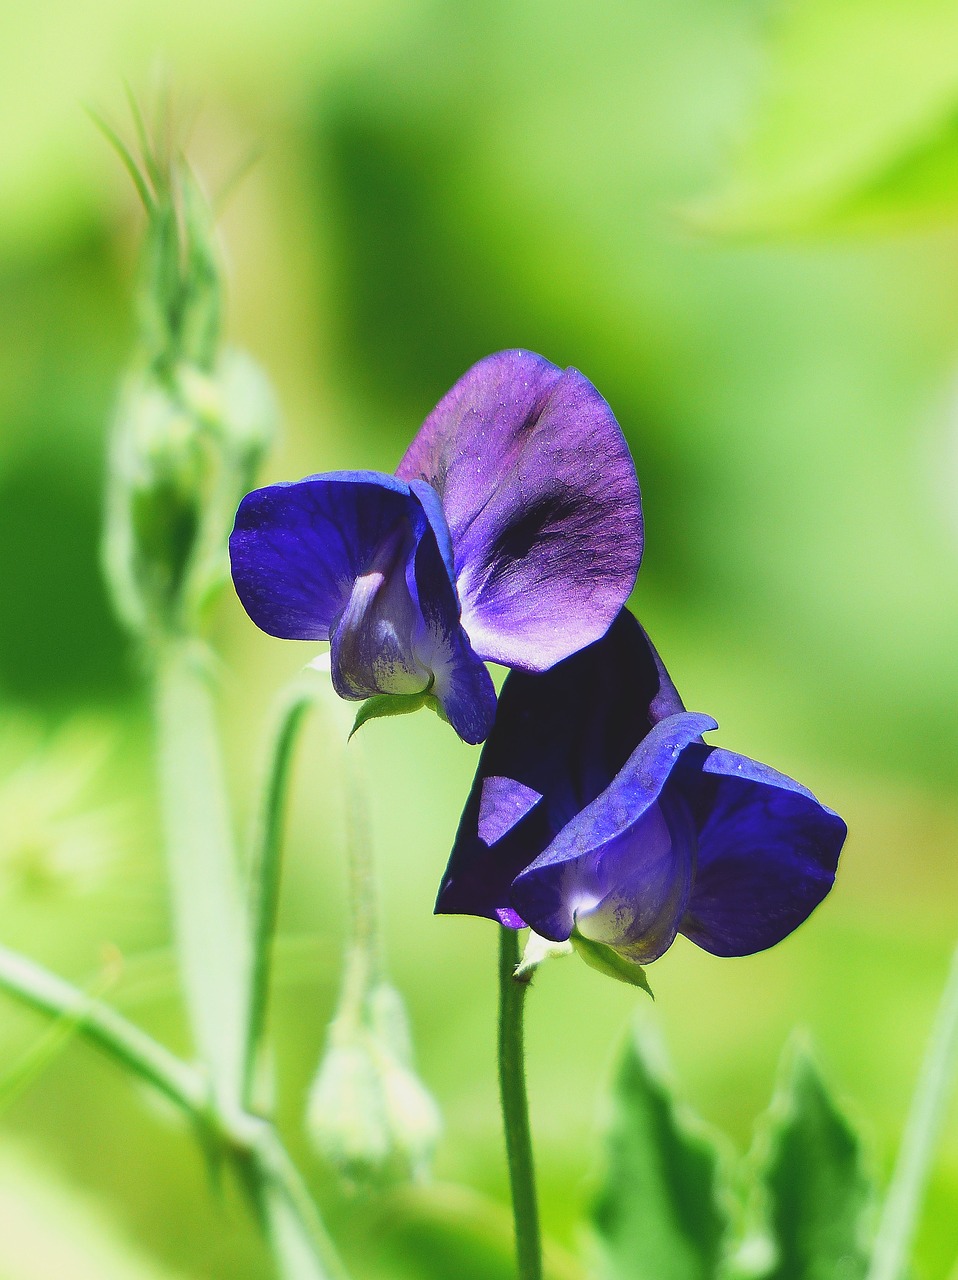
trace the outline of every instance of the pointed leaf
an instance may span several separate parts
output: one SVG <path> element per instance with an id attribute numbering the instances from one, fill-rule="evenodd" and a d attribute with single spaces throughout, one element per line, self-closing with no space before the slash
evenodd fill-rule
<path id="1" fill-rule="evenodd" d="M 644 969 L 638 964 L 624 957 L 612 947 L 583 936 L 577 930 L 572 933 L 570 940 L 575 950 L 588 965 L 604 975 L 625 983 L 642 988 L 654 999 L 654 995 L 648 983 Z"/>
<path id="2" fill-rule="evenodd" d="M 867 1273 L 869 1228 L 874 1206 L 874 1187 L 863 1166 L 862 1147 L 858 1134 L 837 1106 L 806 1048 L 800 1046 L 787 1049 L 778 1088 L 757 1145 L 763 1151 L 762 1168 L 769 1225 L 779 1254 L 768 1280 L 858 1280 Z"/>
<path id="3" fill-rule="evenodd" d="M 606 1172 L 591 1214 L 598 1245 L 597 1274 L 599 1280 L 712 1280 L 719 1274 L 728 1227 L 729 1194 L 724 1185 L 724 1163 L 704 1126 L 674 1102 L 669 1088 L 656 1066 L 647 1039 L 637 1029 L 627 1048 L 614 1088 L 611 1123 L 606 1140 Z"/>
<path id="4" fill-rule="evenodd" d="M 407 694 L 382 694 L 373 696 L 365 700 L 358 709 L 353 726 L 350 732 L 350 738 L 365 724 L 370 720 L 412 713 L 430 704 L 433 700 L 427 693 Z"/>

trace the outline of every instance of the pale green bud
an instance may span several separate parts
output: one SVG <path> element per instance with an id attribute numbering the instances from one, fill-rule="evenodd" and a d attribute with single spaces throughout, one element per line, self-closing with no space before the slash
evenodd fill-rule
<path id="1" fill-rule="evenodd" d="M 221 278 L 212 210 L 177 147 L 153 146 L 144 138 L 144 159 L 138 163 L 111 129 L 105 129 L 133 176 L 148 215 L 141 264 L 139 349 L 134 372 L 123 391 L 114 430 L 109 469 L 105 567 L 118 612 L 133 632 L 149 640 L 168 633 L 197 633 L 207 602 L 228 577 L 227 540 L 238 502 L 253 483 L 255 471 L 274 435 L 277 413 L 269 383 L 251 359 L 221 346 Z"/>
<path id="2" fill-rule="evenodd" d="M 255 363 L 242 353 L 227 350 L 210 373 L 190 364 L 176 367 L 168 380 L 148 371 L 131 379 L 123 394 L 116 422 L 110 465 L 105 557 L 107 574 L 120 615 L 135 633 L 196 630 L 204 605 L 228 577 L 227 540 L 237 504 L 253 482 L 254 474 L 276 431 L 277 408 L 268 381 Z"/>
<path id="3" fill-rule="evenodd" d="M 308 1098 L 307 1127 L 318 1152 L 352 1185 L 382 1184 L 425 1177 L 442 1127 L 437 1105 L 413 1068 L 408 1019 L 399 993 L 390 985 L 380 981 L 367 994 L 359 1017 L 341 1013 L 330 1026 L 327 1046 Z"/>
<path id="4" fill-rule="evenodd" d="M 201 426 L 174 390 L 148 373 L 131 378 L 123 392 L 116 421 L 109 467 L 105 556 L 107 576 L 123 621 L 135 632 L 173 627 L 188 567 L 198 539 L 204 504 L 213 484 L 214 461 Z"/>

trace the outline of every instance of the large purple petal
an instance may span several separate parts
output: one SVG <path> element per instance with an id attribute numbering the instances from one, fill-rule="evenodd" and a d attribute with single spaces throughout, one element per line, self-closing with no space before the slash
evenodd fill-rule
<path id="1" fill-rule="evenodd" d="M 602 639 L 541 675 L 511 672 L 502 690 L 495 725 L 483 751 L 435 907 L 438 912 L 483 915 L 516 923 L 510 895 L 513 880 L 541 854 L 561 829 L 609 785 L 656 720 L 683 711 L 682 704 L 646 634 L 632 616 L 623 610 Z"/>
<path id="2" fill-rule="evenodd" d="M 511 905 L 540 935 L 559 941 L 569 937 L 578 918 L 600 917 L 599 928 L 582 925 L 585 935 L 608 944 L 642 964 L 655 958 L 671 944 L 689 897 L 695 865 L 695 839 L 690 816 L 681 797 L 665 790 L 682 751 L 717 725 L 710 717 L 682 711 L 652 726 L 610 785 L 562 829 L 546 849 L 512 884 Z"/>
<path id="3" fill-rule="evenodd" d="M 410 537 L 423 522 L 422 505 L 402 480 L 375 472 L 335 472 L 258 489 L 246 495 L 239 506 L 230 540 L 231 567 L 236 591 L 251 619 L 264 631 L 284 639 L 328 640 L 331 629 L 348 605 L 356 579 L 367 573 L 389 540 Z"/>
<path id="4" fill-rule="evenodd" d="M 642 554 L 643 530 L 639 488 L 628 446 L 607 402 L 576 369 L 561 370 L 533 352 L 514 350 L 491 355 L 472 367 L 453 387 L 426 420 L 396 471 L 405 480 L 425 480 L 439 493 L 452 538 L 463 622 L 475 650 L 484 658 L 529 671 L 542 671 L 601 637 L 632 591 Z"/>
<path id="5" fill-rule="evenodd" d="M 773 769 L 723 749 L 693 745 L 682 760 L 680 787 L 690 803 L 699 831 L 698 866 L 694 889 L 680 930 L 699 946 L 719 956 L 748 955 L 775 945 L 802 923 L 831 889 L 847 828 L 839 816 L 818 802 L 810 791 Z"/>

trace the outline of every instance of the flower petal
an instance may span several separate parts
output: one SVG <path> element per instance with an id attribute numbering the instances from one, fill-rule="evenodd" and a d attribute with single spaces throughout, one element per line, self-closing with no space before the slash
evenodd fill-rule
<path id="1" fill-rule="evenodd" d="M 452 538 L 464 626 L 477 653 L 484 658 L 529 671 L 542 671 L 601 637 L 632 591 L 642 554 L 643 530 L 639 488 L 628 447 L 608 404 L 578 370 L 561 370 L 533 352 L 514 350 L 491 355 L 471 368 L 453 387 L 426 420 L 397 469 L 399 477 L 425 480 L 439 493 Z"/>
<path id="2" fill-rule="evenodd" d="M 560 829 L 610 784 L 655 720 L 682 710 L 682 704 L 647 636 L 633 617 L 624 609 L 602 639 L 540 675 L 512 672 L 504 682 L 494 727 L 482 754 L 437 901 L 436 912 L 473 914 L 498 918 L 512 910 L 511 881 L 541 854 Z"/>
<path id="3" fill-rule="evenodd" d="M 331 677 L 339 695 L 356 700 L 383 693 L 405 695 L 429 691 L 438 698 L 451 724 L 467 742 L 481 742 L 489 732 L 495 713 L 495 690 L 487 670 L 472 649 L 459 621 L 459 604 L 451 574 L 451 545 L 437 496 L 426 484 L 369 472 L 341 472 L 311 477 L 297 483 L 274 485 L 248 494 L 240 506 L 230 544 L 234 581 L 241 600 L 254 622 L 272 635 L 296 639 L 330 639 Z"/>
<path id="4" fill-rule="evenodd" d="M 544 852 L 513 881 L 511 904 L 536 932 L 557 942 L 569 937 L 580 915 L 586 920 L 594 911 L 602 918 L 599 928 L 579 928 L 587 936 L 613 946 L 641 964 L 655 958 L 671 944 L 688 899 L 695 865 L 694 835 L 680 798 L 666 793 L 667 784 L 683 750 L 717 725 L 710 717 L 682 711 L 654 725 L 608 787 L 561 830 Z"/>
<path id="5" fill-rule="evenodd" d="M 250 492 L 240 503 L 230 541 L 231 567 L 237 594 L 254 623 L 269 634 L 287 639 L 329 640 L 330 629 L 347 607 L 356 580 L 368 571 L 386 541 L 422 523 L 422 506 L 402 480 L 375 472 L 333 472 L 290 483 L 275 484 Z"/>
<path id="6" fill-rule="evenodd" d="M 459 605 L 438 540 L 426 529 L 418 546 L 411 576 L 422 621 L 415 643 L 415 652 L 432 674 L 431 692 L 438 698 L 451 725 L 465 742 L 475 744 L 484 741 L 492 729 L 496 713 L 496 695 L 491 676 L 481 659 L 476 655 L 460 622 Z"/>
<path id="7" fill-rule="evenodd" d="M 748 955 L 775 945 L 802 923 L 831 889 L 846 830 L 844 821 L 795 781 L 762 764 L 721 748 L 691 747 L 683 760 L 681 787 L 693 811 L 700 833 L 697 878 L 680 931 L 701 947 L 719 956 Z"/>

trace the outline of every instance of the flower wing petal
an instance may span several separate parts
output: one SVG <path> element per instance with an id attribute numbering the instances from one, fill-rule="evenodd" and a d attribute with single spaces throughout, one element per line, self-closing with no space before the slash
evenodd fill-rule
<path id="1" fill-rule="evenodd" d="M 512 886 L 511 906 L 540 934 L 557 942 L 570 937 L 578 912 L 588 912 L 609 898 L 619 908 L 631 899 L 639 908 L 645 895 L 669 905 L 674 917 L 662 934 L 669 937 L 655 954 L 659 954 L 670 944 L 686 904 L 694 866 L 694 846 L 677 824 L 668 823 L 671 840 L 669 847 L 660 832 L 652 833 L 649 825 L 683 750 L 717 725 L 709 716 L 682 711 L 663 720 L 651 728 L 609 786 L 560 831 L 543 853 L 517 877 Z M 632 926 L 638 931 L 644 923 L 644 914 L 637 909 Z M 644 944 L 637 931 L 635 938 L 622 937 L 622 943 Z M 644 962 L 656 957 L 636 952 L 631 958 Z"/>
<path id="2" fill-rule="evenodd" d="M 347 606 L 356 579 L 365 573 L 380 547 L 403 525 L 421 519 L 421 505 L 403 481 L 376 472 L 334 472 L 294 482 L 275 484 L 249 492 L 240 504 L 230 539 L 231 568 L 237 594 L 254 623 L 269 634 L 286 639 L 329 640 L 330 630 Z"/>
<path id="3" fill-rule="evenodd" d="M 691 747 L 683 761 L 682 789 L 693 811 L 700 835 L 697 876 L 681 931 L 700 947 L 719 956 L 748 955 L 775 945 L 802 923 L 831 889 L 847 828 L 841 817 L 818 802 L 813 794 L 792 779 L 748 758 L 721 748 Z"/>
<path id="4" fill-rule="evenodd" d="M 463 623 L 476 651 L 484 658 L 529 671 L 542 671 L 602 636 L 632 591 L 642 554 L 643 528 L 638 482 L 628 446 L 608 404 L 582 374 L 573 369 L 561 370 L 533 352 L 514 350 L 493 354 L 472 367 L 453 387 L 426 420 L 396 471 L 407 480 L 425 480 L 439 493 L 452 538 Z"/>

